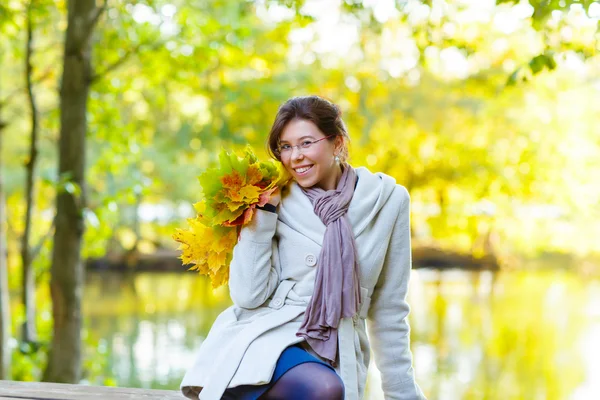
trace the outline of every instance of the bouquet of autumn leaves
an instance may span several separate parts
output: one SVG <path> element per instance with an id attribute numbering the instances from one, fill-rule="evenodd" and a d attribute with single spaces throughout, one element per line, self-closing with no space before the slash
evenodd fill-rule
<path id="1" fill-rule="evenodd" d="M 263 162 L 258 160 L 252 149 L 248 146 L 242 156 L 222 150 L 219 156 L 219 166 L 205 170 L 199 177 L 205 199 L 193 205 L 197 213 L 196 217 L 187 219 L 189 227 L 185 229 L 177 229 L 172 237 L 181 244 L 179 248 L 182 252 L 180 258 L 184 264 L 194 264 L 189 270 L 197 270 L 200 274 L 209 275 L 214 289 L 228 282 L 229 276 L 229 266 L 240 228 L 251 221 L 256 207 L 265 205 L 274 191 L 289 179 L 289 175 L 274 161 Z"/>

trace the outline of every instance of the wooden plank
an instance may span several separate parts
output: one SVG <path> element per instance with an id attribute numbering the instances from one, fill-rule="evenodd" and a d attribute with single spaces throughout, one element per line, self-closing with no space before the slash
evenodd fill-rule
<path id="1" fill-rule="evenodd" d="M 51 383 L 7 381 L 0 381 L 0 400 L 71 400 L 92 399 L 131 400 L 135 399 L 152 400 L 181 400 L 186 398 L 179 391 L 110 387 L 78 385 Z"/>

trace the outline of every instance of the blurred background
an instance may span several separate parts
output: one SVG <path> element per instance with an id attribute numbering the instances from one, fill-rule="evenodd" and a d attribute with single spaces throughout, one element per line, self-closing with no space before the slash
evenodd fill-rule
<path id="1" fill-rule="evenodd" d="M 409 293 L 412 352 L 418 382 L 429 399 L 600 399 L 600 1 L 413 0 L 207 0 L 190 2 L 182 0 L 4 0 L 0 5 L 0 196 L 1 250 L 2 364 L 0 379 L 35 381 L 43 379 L 55 328 L 50 287 L 53 271 L 87 271 L 53 278 L 68 282 L 82 322 L 83 342 L 77 382 L 95 385 L 175 389 L 218 313 L 231 304 L 226 286 L 213 292 L 208 281 L 181 266 L 171 233 L 193 215 L 192 204 L 202 198 L 197 176 L 214 161 L 221 147 L 238 149 L 249 143 L 266 159 L 265 140 L 279 105 L 293 95 L 319 94 L 340 105 L 351 136 L 350 164 L 388 173 L 409 190 L 412 200 L 413 270 Z M 81 248 L 66 245 L 58 230 L 67 208 L 56 207 L 61 196 L 70 198 L 84 227 Z M 68 102 L 79 74 L 68 68 L 66 54 L 89 67 L 83 80 L 86 101 Z M 59 143 L 87 156 L 78 170 L 69 170 L 73 157 L 59 151 Z M 372 368 L 366 398 L 382 399 L 377 371 Z M 53 255 L 53 246 L 81 261 L 72 265 Z M 66 28 L 84 29 L 77 42 Z M 75 114 L 82 116 L 84 124 L 72 122 Z"/>

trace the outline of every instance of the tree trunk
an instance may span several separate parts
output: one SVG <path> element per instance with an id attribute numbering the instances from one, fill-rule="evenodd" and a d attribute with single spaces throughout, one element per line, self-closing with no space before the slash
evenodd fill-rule
<path id="1" fill-rule="evenodd" d="M 38 154 L 37 145 L 37 141 L 39 128 L 38 119 L 38 113 L 35 96 L 34 96 L 32 79 L 33 69 L 31 60 L 33 53 L 33 32 L 32 9 L 32 1 L 27 8 L 27 31 L 25 67 L 26 72 L 25 74 L 28 97 L 31 111 L 31 139 L 29 160 L 26 166 L 27 173 L 25 190 L 26 198 L 26 202 L 25 225 L 21 243 L 22 273 L 23 271 L 22 289 L 23 303 L 25 311 L 25 320 L 22 329 L 22 341 L 25 343 L 36 342 L 37 340 L 35 297 L 35 277 L 32 265 L 33 260 L 30 243 L 30 239 L 32 219 L 32 214 L 34 206 L 34 198 L 35 168 Z"/>
<path id="2" fill-rule="evenodd" d="M 11 354 L 8 343 L 10 336 L 10 328 L 11 324 L 8 285 L 8 270 L 6 249 L 5 210 L 3 178 L 3 173 L 2 144 L 4 123 L 1 117 L 2 103 L 0 103 L 0 380 L 5 380 L 10 379 Z"/>
<path id="3" fill-rule="evenodd" d="M 91 50 L 90 39 L 95 25 L 104 7 L 97 8 L 95 0 L 68 0 L 68 22 L 66 34 L 60 97 L 61 122 L 59 144 L 59 172 L 61 180 L 67 182 L 64 188 L 59 188 L 57 195 L 57 209 L 52 259 L 50 288 L 53 305 L 54 333 L 50 350 L 48 364 L 43 377 L 44 381 L 76 383 L 80 380 L 82 356 L 81 330 L 82 326 L 81 304 L 84 276 L 84 271 L 81 258 L 81 246 L 84 229 L 83 213 L 85 205 L 85 142 L 87 126 L 86 114 L 87 102 L 91 77 Z"/>

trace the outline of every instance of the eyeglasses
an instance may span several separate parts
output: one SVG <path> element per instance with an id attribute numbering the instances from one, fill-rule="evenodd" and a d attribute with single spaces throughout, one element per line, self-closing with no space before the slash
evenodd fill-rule
<path id="1" fill-rule="evenodd" d="M 280 156 L 290 156 L 295 146 L 301 154 L 303 151 L 308 149 L 314 144 L 333 136 L 335 135 L 330 135 L 320 139 L 312 141 L 308 140 L 304 140 L 299 144 L 293 146 L 289 144 L 284 144 L 279 146 L 277 150 Z"/>

